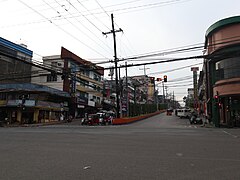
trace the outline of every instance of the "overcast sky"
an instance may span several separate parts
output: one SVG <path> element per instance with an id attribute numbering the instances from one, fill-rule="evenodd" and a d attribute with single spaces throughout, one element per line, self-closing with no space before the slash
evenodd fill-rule
<path id="1" fill-rule="evenodd" d="M 35 60 L 41 60 L 42 56 L 56 55 L 60 54 L 61 46 L 66 48 L 80 57 L 87 60 L 98 63 L 108 61 L 113 59 L 113 39 L 111 34 L 103 36 L 102 32 L 109 32 L 111 29 L 111 12 L 114 16 L 115 25 L 116 31 L 120 28 L 124 31 L 116 33 L 117 39 L 117 54 L 119 59 L 130 57 L 139 57 L 140 55 L 153 54 L 160 52 L 167 52 L 171 49 L 181 49 L 186 46 L 191 47 L 195 45 L 203 45 L 205 38 L 205 33 L 209 26 L 221 19 L 233 16 L 239 15 L 240 0 L 117 0 L 31 0 L 0 0 L 0 32 L 0 36 L 13 42 L 26 44 L 29 49 L 33 51 Z M 159 77 L 168 76 L 168 92 L 175 94 L 178 100 L 182 100 L 183 96 L 187 95 L 187 88 L 192 87 L 192 83 L 190 67 L 193 66 L 201 67 L 202 59 L 189 60 L 176 62 L 148 65 L 146 67 L 146 74 L 150 76 Z M 163 54 L 146 59 L 146 58 L 128 61 L 127 64 L 135 64 L 160 61 L 164 59 L 178 58 L 198 55 L 202 55 L 202 48 L 197 51 L 192 51 L 187 53 Z M 128 76 L 144 75 L 143 66 L 128 68 Z M 109 67 L 114 64 L 106 63 L 100 65 L 104 67 Z M 125 76 L 125 70 L 121 69 L 121 76 Z M 105 77 L 108 78 L 108 71 L 105 71 Z M 159 85 L 160 94 L 162 94 L 162 89 Z M 123 60 L 120 64 L 126 64 Z"/>

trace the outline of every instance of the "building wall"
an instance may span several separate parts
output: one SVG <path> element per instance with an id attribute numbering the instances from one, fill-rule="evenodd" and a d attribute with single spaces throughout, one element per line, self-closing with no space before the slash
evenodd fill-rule
<path id="1" fill-rule="evenodd" d="M 225 47 L 231 45 L 235 44 L 240 43 L 240 24 L 232 24 L 234 25 L 225 26 L 218 30 L 214 31 L 211 35 L 207 37 L 208 39 L 208 45 L 207 54 L 210 54 L 217 50 Z"/>
<path id="2" fill-rule="evenodd" d="M 36 77 L 32 77 L 31 79 L 31 83 L 48 86 L 49 87 L 57 89 L 63 91 L 63 81 L 61 75 L 57 75 L 56 81 L 49 81 L 49 78 L 46 76 L 50 76 L 52 74 L 48 71 L 37 67 L 32 67 L 32 73 L 33 71 L 36 75 Z M 56 71 L 62 72 L 63 64 L 64 63 L 62 59 L 60 59 L 60 56 L 45 56 L 47 57 L 43 57 L 43 65 L 52 69 Z"/>
<path id="3" fill-rule="evenodd" d="M 206 47 L 206 55 L 211 55 L 211 58 L 206 61 L 206 70 L 207 93 L 208 113 L 210 111 L 213 122 L 216 126 L 222 125 L 235 126 L 236 124 L 236 118 L 239 113 L 240 115 L 240 107 L 233 104 L 233 102 L 239 101 L 240 97 L 240 53 L 240 16 L 236 16 L 221 20 L 212 25 L 207 31 L 206 36 L 205 49 Z M 240 119 L 239 122 L 240 125 Z"/>
<path id="4" fill-rule="evenodd" d="M 240 76 L 239 78 L 235 78 L 224 80 L 219 81 L 215 83 L 215 87 L 213 88 L 214 90 L 214 94 L 217 94 L 218 91 L 218 94 L 222 96 L 233 95 L 240 95 Z"/>
<path id="5" fill-rule="evenodd" d="M 0 83 L 14 83 L 18 82 L 25 83 L 29 83 L 31 80 L 31 68 L 32 66 L 27 63 L 31 63 L 32 53 L 32 51 L 23 46 L 19 45 L 7 40 L 0 37 L 0 62 L 1 72 Z"/>
<path id="6" fill-rule="evenodd" d="M 32 83 L 40 84 L 48 86 L 62 91 L 69 92 L 72 97 L 72 101 L 71 108 L 75 113 L 79 110 L 84 111 L 84 108 L 88 106 L 92 107 L 96 107 L 101 105 L 102 97 L 103 83 L 102 78 L 104 70 L 102 67 L 97 66 L 89 61 L 84 60 L 79 57 L 66 49 L 62 47 L 61 51 L 61 55 L 47 56 L 43 58 L 43 64 L 48 67 L 55 71 L 60 72 L 56 76 L 53 81 L 49 81 L 49 77 L 54 76 L 56 74 L 38 69 L 40 77 L 32 78 Z"/>

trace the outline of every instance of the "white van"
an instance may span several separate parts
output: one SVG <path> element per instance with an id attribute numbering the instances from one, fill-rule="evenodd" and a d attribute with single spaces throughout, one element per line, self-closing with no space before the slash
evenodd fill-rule
<path id="1" fill-rule="evenodd" d="M 177 116 L 181 118 L 189 118 L 191 113 L 191 110 L 189 109 L 177 109 Z"/>

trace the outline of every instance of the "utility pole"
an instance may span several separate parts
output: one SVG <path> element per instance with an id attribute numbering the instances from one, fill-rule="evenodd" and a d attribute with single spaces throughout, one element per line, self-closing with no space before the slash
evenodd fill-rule
<path id="1" fill-rule="evenodd" d="M 128 84 L 127 71 L 127 60 L 125 63 L 126 79 L 126 105 L 127 117 L 129 116 L 129 112 L 128 105 L 129 107 L 128 98 Z"/>
<path id="2" fill-rule="evenodd" d="M 121 67 L 119 64 L 119 72 L 118 70 L 119 73 L 119 77 L 118 75 L 119 79 L 119 89 L 120 103 L 120 118 L 122 118 L 122 100 L 123 94 L 122 83 L 120 69 L 121 71 Z"/>
<path id="3" fill-rule="evenodd" d="M 169 87 L 165 86 L 166 93 L 166 97 L 168 97 L 168 88 Z M 167 108 L 169 108 L 169 104 L 170 98 L 168 102 L 167 100 Z"/>
<path id="4" fill-rule="evenodd" d="M 118 32 L 122 32 L 123 30 L 120 28 L 119 30 L 115 30 L 114 25 L 114 19 L 113 14 L 111 14 L 112 28 L 113 29 L 109 32 L 103 32 L 103 35 L 106 35 L 111 33 L 113 34 L 114 48 L 114 54 L 115 70 L 115 76 L 116 88 L 117 108 L 117 118 L 119 118 L 120 105 L 119 98 L 119 92 L 118 77 L 118 73 L 117 64 L 118 60 L 117 56 L 116 43 L 116 34 L 114 33 Z"/>
<path id="5" fill-rule="evenodd" d="M 151 68 L 146 68 L 144 64 L 144 68 L 143 69 L 139 68 L 139 70 L 144 70 L 144 74 L 146 77 L 146 70 Z"/>
<path id="6" fill-rule="evenodd" d="M 175 99 L 174 90 L 173 93 L 173 108 L 175 108 Z"/>
<path id="7" fill-rule="evenodd" d="M 199 71 L 199 67 L 191 67 L 191 71 L 193 71 L 193 78 L 194 92 L 194 108 L 197 108 L 198 104 L 197 106 L 198 99 L 197 90 L 197 71 Z"/>

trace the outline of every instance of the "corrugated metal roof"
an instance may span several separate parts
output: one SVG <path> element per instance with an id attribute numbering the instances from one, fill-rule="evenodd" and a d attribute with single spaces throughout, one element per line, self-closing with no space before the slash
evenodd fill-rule
<path id="1" fill-rule="evenodd" d="M 70 94 L 66 92 L 46 86 L 42 85 L 35 84 L 29 83 L 19 83 L 17 84 L 0 84 L 0 89 L 1 91 L 5 90 L 6 91 L 35 91 L 44 92 L 60 96 L 66 97 L 70 97 Z"/>
<path id="2" fill-rule="evenodd" d="M 27 55 L 32 57 L 33 52 L 30 50 L 20 45 L 16 44 L 1 37 L 0 38 L 0 44 L 5 45 L 3 46 L 7 47 L 11 49 L 14 49 L 15 50 L 23 53 Z"/>

